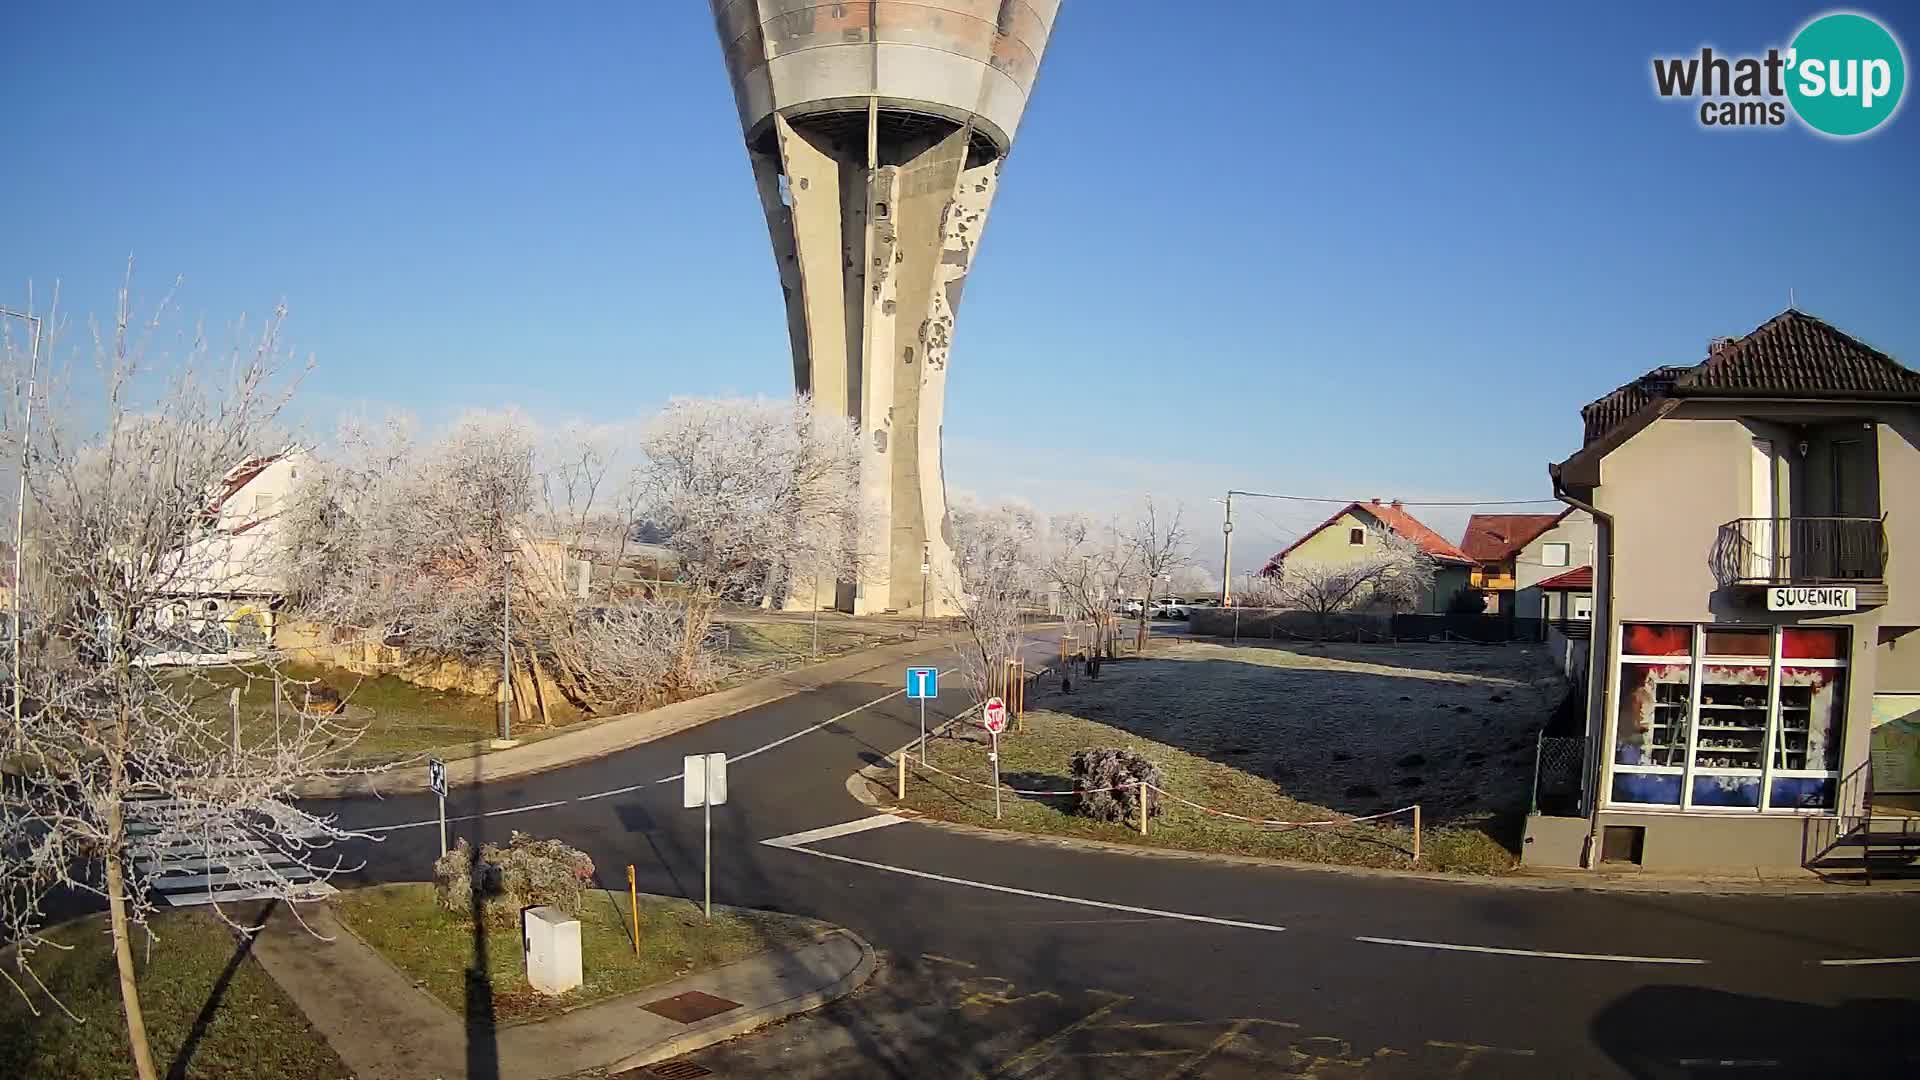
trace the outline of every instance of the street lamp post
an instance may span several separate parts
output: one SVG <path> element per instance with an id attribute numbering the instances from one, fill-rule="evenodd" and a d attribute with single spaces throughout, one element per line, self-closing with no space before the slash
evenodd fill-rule
<path id="1" fill-rule="evenodd" d="M 7 308 L 0 308 L 0 316 L 19 318 L 27 322 L 31 328 L 30 367 L 19 464 L 14 545 L 14 569 L 12 587 L 12 687 L 11 700 L 14 738 L 18 738 L 22 730 L 22 687 L 21 682 L 23 629 L 22 618 L 24 523 L 24 505 L 27 493 L 27 480 L 33 404 L 37 389 L 37 362 L 43 325 L 41 317 Z"/>
<path id="2" fill-rule="evenodd" d="M 923 560 L 920 567 L 920 571 L 922 578 L 922 602 L 920 606 L 918 634 L 924 633 L 928 602 L 929 582 L 931 569 L 930 554 L 930 544 L 923 546 Z"/>
<path id="3" fill-rule="evenodd" d="M 504 607 L 502 649 L 501 686 L 498 703 L 498 739 L 503 742 L 511 741 L 512 691 L 510 670 L 512 551 L 510 546 L 503 551 L 503 601 Z"/>

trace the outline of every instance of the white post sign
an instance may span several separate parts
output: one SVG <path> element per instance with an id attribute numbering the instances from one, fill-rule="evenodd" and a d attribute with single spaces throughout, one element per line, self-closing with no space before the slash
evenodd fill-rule
<path id="1" fill-rule="evenodd" d="M 704 816 L 704 913 L 707 920 L 711 921 L 711 807 L 727 802 L 727 758 L 723 752 L 699 755 L 686 755 L 683 760 L 683 808 L 702 807 Z"/>
<path id="2" fill-rule="evenodd" d="M 447 840 L 445 799 L 447 791 L 446 768 L 445 762 L 439 759 L 430 759 L 428 763 L 429 781 L 430 790 L 437 796 L 440 840 L 440 849 L 443 856 L 447 853 Z"/>
<path id="3" fill-rule="evenodd" d="M 988 699 L 983 706 L 983 724 L 992 739 L 989 757 L 992 764 L 995 808 L 996 820 L 1001 817 L 1000 771 L 998 756 L 998 735 L 1005 729 L 1007 714 L 1006 706 L 1000 697 L 995 696 Z"/>

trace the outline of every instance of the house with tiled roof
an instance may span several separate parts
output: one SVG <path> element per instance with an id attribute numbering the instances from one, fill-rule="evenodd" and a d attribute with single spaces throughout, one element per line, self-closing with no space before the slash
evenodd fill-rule
<path id="1" fill-rule="evenodd" d="M 297 446 L 247 459 L 234 465 L 208 493 L 199 527 L 161 568 L 155 591 L 168 598 L 153 615 L 158 632 L 148 636 L 147 662 L 164 664 L 221 662 L 259 652 L 273 639 L 277 607 L 286 589 L 278 547 L 280 516 L 292 500 L 304 474 L 312 474 L 310 454 Z"/>
<path id="2" fill-rule="evenodd" d="M 1383 533 L 1393 533 L 1414 542 L 1435 563 L 1434 583 L 1416 611 L 1430 613 L 1446 612 L 1455 595 L 1468 586 L 1468 579 L 1476 563 L 1458 547 L 1408 513 L 1399 499 L 1388 502 L 1374 500 L 1350 503 L 1271 558 L 1261 572 L 1276 575 L 1288 561 L 1300 560 L 1323 564 L 1336 564 L 1358 560 L 1378 551 Z"/>
<path id="3" fill-rule="evenodd" d="M 1470 586 L 1483 593 L 1486 613 L 1512 616 L 1518 613 L 1515 603 L 1516 566 L 1523 549 L 1538 536 L 1558 523 L 1562 514 L 1474 514 L 1469 518 L 1459 548 L 1478 564 L 1470 575 Z"/>
<path id="4" fill-rule="evenodd" d="M 1579 775 L 1571 777 L 1572 807 L 1530 817 L 1524 859 L 1531 864 L 1590 866 L 1614 860 L 1669 870 L 1812 867 L 1827 871 L 1910 864 L 1920 856 L 1920 830 L 1890 828 L 1881 802 L 1891 793 L 1920 791 L 1920 742 L 1894 735 L 1920 721 L 1920 373 L 1819 318 L 1791 308 L 1741 337 L 1713 339 L 1699 364 L 1658 367 L 1583 408 L 1583 447 L 1548 469 L 1558 498 L 1594 522 L 1591 566 L 1571 567 L 1533 583 L 1541 592 L 1588 596 L 1592 614 Z"/>

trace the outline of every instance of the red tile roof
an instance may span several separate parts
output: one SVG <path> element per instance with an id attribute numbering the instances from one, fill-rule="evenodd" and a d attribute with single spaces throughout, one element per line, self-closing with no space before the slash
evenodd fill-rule
<path id="1" fill-rule="evenodd" d="M 1522 548 L 1561 520 L 1568 511 L 1550 514 L 1474 514 L 1468 521 L 1460 548 L 1469 557 L 1482 562 L 1500 561 L 1514 557 Z"/>
<path id="2" fill-rule="evenodd" d="M 1584 407 L 1585 444 L 1590 445 L 1655 401 L 1669 398 L 1708 396 L 1920 400 L 1920 375 L 1883 353 L 1810 314 L 1789 308 L 1744 336 L 1717 343 L 1706 360 L 1695 365 L 1659 367 Z"/>
<path id="3" fill-rule="evenodd" d="M 1389 530 L 1412 541 L 1434 560 L 1472 566 L 1476 561 L 1450 542 L 1405 511 L 1397 501 L 1389 503 L 1373 500 L 1348 504 L 1319 525 L 1308 531 L 1292 544 L 1269 560 L 1262 573 L 1273 572 L 1293 550 L 1349 513 L 1371 516 Z"/>
<path id="4" fill-rule="evenodd" d="M 1593 587 L 1593 569 L 1590 565 L 1576 568 L 1536 583 L 1536 587 L 1548 591 L 1590 591 Z"/>

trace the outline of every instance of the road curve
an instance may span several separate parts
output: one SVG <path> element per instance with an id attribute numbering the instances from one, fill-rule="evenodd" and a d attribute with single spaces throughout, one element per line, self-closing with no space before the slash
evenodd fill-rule
<path id="1" fill-rule="evenodd" d="M 763 842 L 872 816 L 843 787 L 847 773 L 883 757 L 917 731 L 917 710 L 898 693 L 902 672 L 883 668 L 589 763 L 451 794 L 451 835 L 497 841 L 515 829 L 562 838 L 586 850 L 616 888 L 631 862 L 643 890 L 697 896 L 701 871 L 701 814 L 680 808 L 681 756 L 721 750 L 730 755 L 730 803 L 713 811 L 714 901 L 793 912 L 850 926 L 883 952 L 910 988 L 914 971 L 951 965 L 953 1002 L 924 1001 L 931 991 L 861 994 L 839 1011 L 933 1010 L 933 1021 L 837 1033 L 845 1048 L 817 1075 L 1091 1077 L 1165 1075 L 1541 1076 L 1914 1075 L 1920 1068 L 1920 903 L 1912 896 L 1773 897 L 1519 888 L 1150 857 L 997 840 L 906 822 L 783 847 Z M 316 803 L 351 828 L 380 830 L 381 842 L 348 847 L 360 881 L 422 880 L 439 848 L 431 795 Z M 950 667 L 954 654 L 942 646 L 916 661 Z"/>

